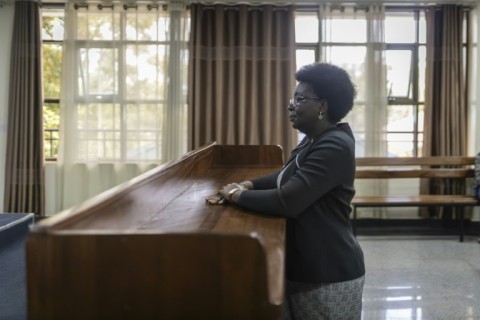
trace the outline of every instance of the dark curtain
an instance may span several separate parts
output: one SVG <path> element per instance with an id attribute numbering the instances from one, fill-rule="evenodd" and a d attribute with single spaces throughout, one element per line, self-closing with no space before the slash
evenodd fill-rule
<path id="1" fill-rule="evenodd" d="M 426 13 L 427 31 L 426 97 L 425 106 L 424 141 L 423 156 L 467 156 L 468 138 L 468 89 L 466 83 L 467 77 L 465 73 L 470 69 L 464 57 L 463 38 L 464 18 L 465 12 L 463 6 L 457 5 L 445 5 L 428 9 Z M 464 181 L 442 179 L 441 181 L 431 180 L 422 182 L 422 193 L 439 194 L 465 194 L 466 188 Z M 429 216 L 442 216 L 443 219 L 449 220 L 456 214 L 448 208 L 444 210 L 429 211 Z"/>
<path id="2" fill-rule="evenodd" d="M 190 145 L 192 149 L 215 140 L 220 144 L 265 144 L 282 145 L 285 157 L 296 144 L 296 132 L 292 129 L 288 120 L 287 105 L 295 86 L 295 59 L 294 10 L 292 6 L 280 6 L 264 5 L 260 6 L 238 5 L 234 6 L 191 4 L 192 31 L 190 41 L 189 75 Z"/>
<path id="3" fill-rule="evenodd" d="M 44 216 L 44 180 L 43 131 L 41 55 L 41 28 L 39 3 L 31 1 L 15 1 L 15 7 L 11 57 L 8 120 L 4 208 L 4 212 L 27 213 L 34 213 L 39 216 Z"/>

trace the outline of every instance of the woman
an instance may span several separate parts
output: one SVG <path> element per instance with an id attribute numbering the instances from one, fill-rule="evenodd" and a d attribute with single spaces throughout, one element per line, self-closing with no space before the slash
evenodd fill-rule
<path id="1" fill-rule="evenodd" d="M 355 192 L 354 186 L 355 166 L 355 144 L 353 134 L 347 123 L 338 123 L 352 108 L 355 95 L 355 88 L 348 74 L 339 67 L 324 63 L 314 63 L 303 67 L 296 72 L 297 87 L 288 107 L 289 116 L 292 126 L 305 134 L 305 138 L 292 152 L 289 160 L 280 172 L 247 181 L 227 185 L 219 191 L 225 199 L 241 207 L 266 215 L 286 217 L 286 319 L 360 319 L 365 271 L 363 253 L 353 234 L 349 218 L 351 210 L 350 204 Z"/>

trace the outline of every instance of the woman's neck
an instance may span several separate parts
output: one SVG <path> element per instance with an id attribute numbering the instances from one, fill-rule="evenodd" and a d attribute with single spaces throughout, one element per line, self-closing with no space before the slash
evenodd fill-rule
<path id="1" fill-rule="evenodd" d="M 307 133 L 305 133 L 309 140 L 311 140 L 319 136 L 329 129 L 336 126 L 335 125 L 335 124 L 325 122 L 318 126 L 311 132 Z"/>

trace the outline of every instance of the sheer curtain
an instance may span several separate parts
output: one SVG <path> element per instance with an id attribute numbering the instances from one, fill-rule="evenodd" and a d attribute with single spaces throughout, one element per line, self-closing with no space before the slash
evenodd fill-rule
<path id="1" fill-rule="evenodd" d="M 77 4 L 69 3 L 65 19 L 65 42 L 62 86 L 60 139 L 58 169 L 59 184 L 58 209 L 66 209 L 127 180 L 160 164 L 178 157 L 187 151 L 187 106 L 186 102 L 189 22 L 189 13 L 181 3 L 172 2 L 165 6 L 144 3 L 138 4 L 110 2 L 98 5 L 82 3 Z"/>
<path id="2" fill-rule="evenodd" d="M 296 143 L 296 132 L 291 128 L 288 118 L 287 105 L 295 86 L 295 52 L 293 7 L 265 5 L 259 6 L 239 5 L 233 6 L 192 4 L 192 32 L 190 68 L 189 97 L 191 113 L 191 143 L 194 148 L 211 141 L 216 141 L 223 144 L 273 144 L 282 146 L 286 158 Z"/>
<path id="3" fill-rule="evenodd" d="M 322 28 L 322 42 L 321 60 L 338 65 L 348 71 L 357 87 L 357 97 L 354 108 L 343 121 L 350 123 L 356 139 L 356 157 L 387 156 L 386 132 L 387 118 L 387 74 L 385 54 L 386 47 L 384 30 L 385 14 L 383 5 L 357 6 L 336 6 L 324 5 L 320 7 Z M 388 194 L 388 184 L 384 181 L 375 181 L 368 179 L 358 180 L 356 187 L 358 195 L 369 195 Z M 375 208 L 367 210 L 375 217 L 380 217 L 386 213 L 385 209 Z M 345 26 L 356 30 L 350 34 L 344 30 Z M 336 46 L 340 42 L 349 43 L 348 45 Z M 363 214 L 365 209 L 358 213 Z"/>
<path id="4" fill-rule="evenodd" d="M 386 156 L 386 117 L 387 103 L 386 70 L 384 30 L 385 11 L 383 6 L 375 5 L 361 7 L 355 6 L 336 6 L 324 5 L 320 7 L 322 28 L 321 60 L 338 65 L 348 71 L 357 87 L 357 97 L 354 108 L 344 120 L 350 123 L 355 134 L 357 142 L 357 157 L 372 156 Z M 357 28 L 353 38 L 348 33 L 344 31 L 342 25 L 347 25 L 351 28 Z M 336 42 L 351 43 L 348 45 L 336 46 Z M 347 35 L 348 39 L 343 38 Z"/>

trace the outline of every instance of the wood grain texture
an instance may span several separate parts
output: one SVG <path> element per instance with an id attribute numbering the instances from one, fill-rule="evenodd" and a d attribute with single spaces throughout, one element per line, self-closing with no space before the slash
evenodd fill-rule
<path id="1" fill-rule="evenodd" d="M 189 153 L 180 159 L 162 166 L 94 198 L 79 206 L 42 221 L 32 228 L 27 243 L 28 319 L 280 319 L 282 315 L 283 295 L 285 219 L 262 217 L 230 205 L 207 205 L 205 199 L 228 182 L 241 181 L 277 170 L 282 166 L 281 150 L 274 146 L 247 146 L 235 147 L 212 144 Z"/>
<path id="2" fill-rule="evenodd" d="M 474 169 L 454 168 L 449 169 L 445 168 L 432 168 L 418 169 L 414 168 L 392 169 L 387 168 L 387 169 L 368 170 L 361 169 L 356 171 L 356 178 L 370 179 L 405 178 L 466 178 L 474 176 Z"/>
<path id="3" fill-rule="evenodd" d="M 455 165 L 472 165 L 474 162 L 474 157 L 450 156 L 451 157 L 435 156 L 433 157 L 368 157 L 356 158 L 356 162 L 357 166 L 391 166 L 414 165 L 440 166 Z"/>
<path id="4" fill-rule="evenodd" d="M 391 196 L 385 197 L 379 196 L 357 197 L 353 199 L 352 204 L 358 207 L 377 207 L 394 206 L 398 207 L 403 206 L 472 206 L 478 205 L 478 201 L 474 197 L 458 195 L 418 195 L 416 196 Z"/>

